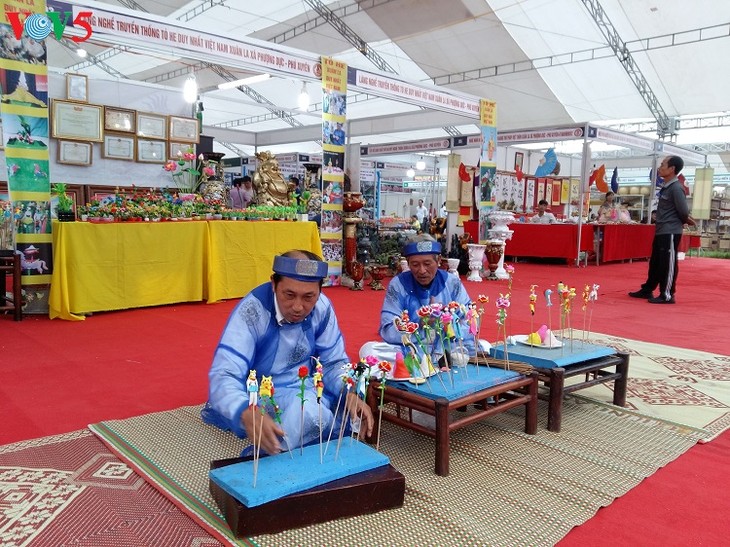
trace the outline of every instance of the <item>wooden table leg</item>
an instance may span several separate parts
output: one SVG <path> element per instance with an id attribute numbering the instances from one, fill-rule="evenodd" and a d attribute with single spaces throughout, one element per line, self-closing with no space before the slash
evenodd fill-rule
<path id="1" fill-rule="evenodd" d="M 529 402 L 525 405 L 525 433 L 533 435 L 537 433 L 537 413 L 538 399 L 537 395 L 538 389 L 538 382 L 537 373 L 533 371 L 532 376 L 533 381 L 528 388 L 528 393 L 530 398 Z"/>
<path id="2" fill-rule="evenodd" d="M 563 395 L 565 376 L 565 369 L 558 367 L 549 369 L 550 387 L 549 385 L 548 418 L 548 431 L 560 432 L 562 415 Z"/>
<path id="3" fill-rule="evenodd" d="M 449 401 L 444 398 L 440 398 L 435 401 L 435 473 L 440 476 L 448 476 L 449 472 L 450 442 L 449 419 L 448 409 L 449 407 Z"/>
<path id="4" fill-rule="evenodd" d="M 624 407 L 626 403 L 626 396 L 630 355 L 626 353 L 617 353 L 622 359 L 621 363 L 616 366 L 616 372 L 620 374 L 620 378 L 615 379 L 614 385 L 613 404 L 617 406 Z"/>

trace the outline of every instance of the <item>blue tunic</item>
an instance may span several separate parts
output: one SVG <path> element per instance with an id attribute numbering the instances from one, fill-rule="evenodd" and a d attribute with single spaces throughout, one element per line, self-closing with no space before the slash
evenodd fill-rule
<path id="1" fill-rule="evenodd" d="M 434 303 L 447 304 L 452 301 L 467 306 L 471 300 L 459 278 L 442 270 L 438 270 L 434 279 L 428 288 L 418 284 L 410 271 L 404 272 L 393 278 L 388 287 L 382 308 L 379 334 L 384 341 L 396 345 L 401 344 L 402 333 L 398 332 L 393 323 L 394 318 L 400 316 L 403 310 L 407 310 L 411 321 L 420 322 L 416 311 L 422 306 Z M 463 346 L 470 354 L 474 353 L 474 337 L 464 336 Z"/>
<path id="2" fill-rule="evenodd" d="M 269 282 L 259 286 L 245 296 L 232 312 L 216 349 L 209 375 L 209 400 L 202 413 L 205 421 L 234 432 L 241 437 L 247 436 L 240 419 L 249 402 L 246 383 L 250 369 L 255 369 L 260 383 L 263 376 L 272 376 L 275 390 L 274 398 L 281 409 L 282 426 L 292 447 L 299 447 L 301 411 L 299 366 L 308 366 L 310 376 L 306 382 L 304 413 L 304 445 L 319 439 L 319 410 L 311 377 L 315 367 L 310 356 L 317 356 L 323 365 L 324 391 L 321 401 L 322 421 L 325 437 L 329 430 L 342 385 L 342 366 L 349 361 L 344 349 L 344 344 L 330 300 L 321 293 L 313 310 L 302 322 L 279 325 L 276 319 L 273 288 Z"/>

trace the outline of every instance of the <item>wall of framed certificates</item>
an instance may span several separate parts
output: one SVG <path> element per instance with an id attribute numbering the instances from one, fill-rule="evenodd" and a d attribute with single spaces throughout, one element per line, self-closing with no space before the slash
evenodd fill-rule
<path id="1" fill-rule="evenodd" d="M 170 174 L 161 168 L 168 159 L 177 159 L 179 152 L 185 152 L 199 142 L 198 121 L 192 115 L 192 106 L 184 102 L 181 92 L 145 86 L 137 82 L 90 80 L 85 75 L 49 73 L 48 78 L 49 113 L 48 130 L 50 143 L 49 156 L 51 183 L 59 181 L 73 184 L 119 186 L 169 187 L 173 184 Z M 0 149 L 0 170 L 7 172 L 4 155 Z"/>

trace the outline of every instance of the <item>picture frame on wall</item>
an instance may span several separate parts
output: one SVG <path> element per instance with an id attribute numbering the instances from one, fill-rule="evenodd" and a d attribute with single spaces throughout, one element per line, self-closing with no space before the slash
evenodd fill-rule
<path id="1" fill-rule="evenodd" d="M 198 120 L 194 118 L 189 118 L 173 116 L 169 116 L 169 137 L 171 141 L 191 143 L 198 143 L 200 138 Z"/>
<path id="2" fill-rule="evenodd" d="M 132 110 L 111 107 L 105 106 L 104 117 L 104 129 L 107 131 L 112 131 L 130 133 L 136 133 L 136 111 Z"/>
<path id="3" fill-rule="evenodd" d="M 136 119 L 136 132 L 137 136 L 146 139 L 155 139 L 166 140 L 168 137 L 168 125 L 167 116 L 149 113 L 137 112 Z"/>
<path id="4" fill-rule="evenodd" d="M 102 157 L 106 159 L 114 159 L 119 160 L 134 161 L 135 157 L 135 150 L 136 144 L 134 135 L 122 134 L 105 133 L 102 151 Z"/>
<path id="5" fill-rule="evenodd" d="M 136 155 L 136 161 L 144 163 L 165 163 L 166 159 L 166 142 L 158 140 L 141 139 L 137 138 Z"/>
<path id="6" fill-rule="evenodd" d="M 70 165 L 89 166 L 92 164 L 93 156 L 93 144 L 89 142 L 62 140 L 58 140 L 57 159 L 57 163 Z"/>
<path id="7" fill-rule="evenodd" d="M 176 160 L 180 159 L 181 155 L 189 151 L 193 143 L 181 142 L 169 142 L 169 147 L 168 159 Z"/>
<path id="8" fill-rule="evenodd" d="M 66 80 L 67 100 L 88 103 L 88 79 L 87 75 L 70 73 L 66 75 Z"/>
<path id="9" fill-rule="evenodd" d="M 514 166 L 515 170 L 519 169 L 521 172 L 523 168 L 524 157 L 524 153 L 520 152 L 515 152 Z"/>
<path id="10" fill-rule="evenodd" d="M 51 137 L 58 139 L 97 142 L 103 142 L 103 115 L 104 107 L 100 105 L 53 99 L 51 106 Z"/>

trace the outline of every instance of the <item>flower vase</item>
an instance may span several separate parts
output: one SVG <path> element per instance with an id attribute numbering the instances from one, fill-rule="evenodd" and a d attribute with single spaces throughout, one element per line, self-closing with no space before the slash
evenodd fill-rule
<path id="1" fill-rule="evenodd" d="M 305 222 L 309 221 L 309 217 L 308 213 L 299 213 L 301 214 L 297 214 L 297 220 L 300 221 Z"/>
<path id="2" fill-rule="evenodd" d="M 460 260 L 457 258 L 448 258 L 448 273 L 452 274 L 458 277 L 459 277 L 458 268 Z"/>
<path id="3" fill-rule="evenodd" d="M 503 255 L 505 244 L 499 240 L 488 240 L 486 246 L 486 256 L 489 272 L 487 279 L 492 280 L 497 280 L 499 279 L 496 273 L 501 259 Z"/>
<path id="4" fill-rule="evenodd" d="M 470 272 L 467 278 L 468 281 L 481 282 L 482 280 L 480 273 L 482 266 L 486 245 L 478 244 L 468 244 L 467 247 L 469 259 L 469 264 Z"/>

